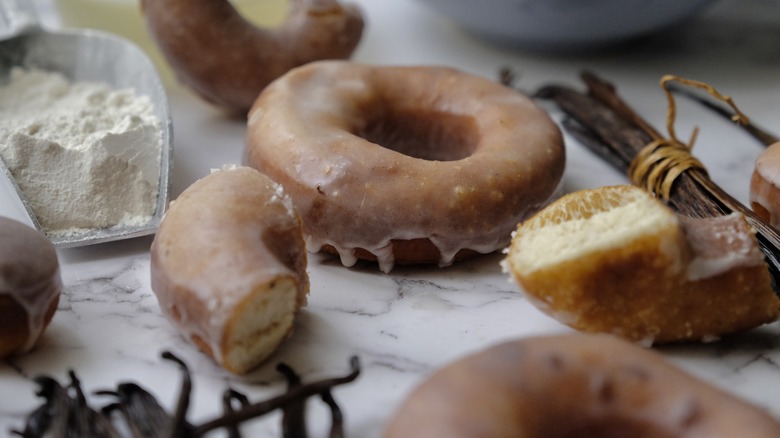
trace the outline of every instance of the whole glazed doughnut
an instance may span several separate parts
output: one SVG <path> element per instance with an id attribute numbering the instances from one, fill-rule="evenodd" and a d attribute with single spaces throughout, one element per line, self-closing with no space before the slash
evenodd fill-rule
<path id="1" fill-rule="evenodd" d="M 566 335 L 541 336 L 505 342 L 454 362 L 437 371 L 410 394 L 386 428 L 386 438 L 426 437 L 473 438 L 566 438 L 617 437 L 668 438 L 730 438 L 735 437 L 768 438 L 780 436 L 780 423 L 765 411 L 695 378 L 668 362 L 659 354 L 609 335 Z"/>
<path id="2" fill-rule="evenodd" d="M 245 20 L 227 0 L 142 0 L 141 5 L 148 29 L 181 83 L 189 87 L 209 101 L 238 113 L 245 113 L 266 85 L 292 68 L 312 61 L 326 59 L 344 59 L 349 58 L 361 39 L 364 26 L 361 12 L 355 5 L 342 5 L 336 0 L 291 0 L 287 18 L 280 26 L 272 28 L 260 28 Z"/>
<path id="3" fill-rule="evenodd" d="M 749 195 L 752 209 L 762 220 L 776 229 L 780 229 L 780 141 L 769 146 L 760 154 L 756 160 L 754 170 L 751 178 Z"/>
<path id="4" fill-rule="evenodd" d="M 495 82 L 446 67 L 404 67 L 372 66 L 344 61 L 320 61 L 292 70 L 265 89 L 249 113 L 246 162 L 282 184 L 301 214 L 308 251 L 325 250 L 338 253 L 344 266 L 352 266 L 357 259 L 376 260 L 383 271 L 387 272 L 396 264 L 438 263 L 441 267 L 476 253 L 489 253 L 506 246 L 517 223 L 543 206 L 555 191 L 563 173 L 565 154 L 561 132 L 550 117 L 526 96 Z"/>
<path id="5" fill-rule="evenodd" d="M 63 285 L 61 281 L 58 258 L 54 247 L 44 234 L 20 222 L 4 217 L 0 218 L 0 358 L 27 352 L 33 348 L 51 321 L 56 311 Z"/>
<path id="6" fill-rule="evenodd" d="M 306 303 L 309 285 L 306 269 L 306 255 L 299 219 L 280 186 L 255 170 L 247 167 L 220 169 L 192 184 L 174 201 L 164 217 L 151 248 L 151 286 L 158 299 L 162 311 L 183 334 L 227 370 L 239 374 L 247 372 L 267 358 L 291 332 L 299 308 Z"/>

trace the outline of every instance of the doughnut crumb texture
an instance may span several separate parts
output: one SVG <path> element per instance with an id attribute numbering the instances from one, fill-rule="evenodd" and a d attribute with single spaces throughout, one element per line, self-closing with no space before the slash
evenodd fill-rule
<path id="1" fill-rule="evenodd" d="M 172 203 L 152 244 L 151 255 L 151 272 L 152 288 L 157 297 L 163 312 L 185 336 L 227 370 L 239 374 L 246 373 L 267 358 L 291 333 L 298 310 L 306 303 L 309 287 L 305 246 L 301 232 L 300 220 L 280 186 L 264 175 L 249 167 L 231 167 L 217 170 L 192 184 Z"/>
<path id="2" fill-rule="evenodd" d="M 390 420 L 384 438 L 421 437 L 480 438 L 581 438 L 604 437 L 680 438 L 727 438 L 738 437 L 767 438 L 780 436 L 780 424 L 767 412 L 694 377 L 668 362 L 659 354 L 614 336 L 602 334 L 564 334 L 531 337 L 503 342 L 456 360 L 437 370 L 410 393 Z"/>
<path id="3" fill-rule="evenodd" d="M 668 342 L 713 340 L 723 335 L 747 330 L 778 319 L 780 301 L 772 289 L 770 276 L 752 228 L 740 214 L 704 219 L 680 216 L 644 190 L 634 186 L 611 186 L 567 194 L 517 227 L 503 265 L 535 306 L 561 322 L 581 331 L 610 333 L 647 344 Z"/>
<path id="4" fill-rule="evenodd" d="M 442 266 L 479 254 L 490 253 L 506 246 L 517 223 L 546 205 L 560 182 L 566 160 L 561 132 L 548 114 L 527 97 L 496 82 L 444 67 L 406 67 L 374 66 L 342 61 L 320 61 L 292 70 L 265 89 L 249 113 L 246 162 L 282 184 L 301 215 L 308 251 L 337 253 L 345 267 L 362 260 L 375 261 L 384 273 L 399 264 L 434 264 Z"/>
<path id="5" fill-rule="evenodd" d="M 0 296 L 0 358 L 23 354 L 33 349 L 50 323 L 56 311 L 63 288 L 56 250 L 53 245 L 43 233 L 15 220 L 0 216 Z"/>

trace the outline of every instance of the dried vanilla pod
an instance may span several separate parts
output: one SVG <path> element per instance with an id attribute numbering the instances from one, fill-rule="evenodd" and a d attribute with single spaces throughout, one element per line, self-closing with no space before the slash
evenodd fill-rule
<path id="1" fill-rule="evenodd" d="M 246 396 L 232 389 L 225 390 L 222 397 L 223 415 L 198 425 L 189 424 L 186 420 L 192 387 L 191 373 L 185 363 L 168 351 L 161 356 L 178 364 L 182 370 L 183 377 L 179 396 L 175 410 L 172 414 L 166 412 L 153 395 L 136 383 L 124 382 L 117 385 L 116 389 L 95 391 L 96 396 L 112 396 L 116 400 L 96 411 L 90 407 L 74 371 L 69 373 L 71 382 L 66 388 L 50 376 L 42 376 L 35 379 L 40 389 L 35 393 L 46 401 L 29 414 L 23 430 L 11 430 L 12 434 L 26 438 L 61 437 L 120 438 L 183 438 L 200 437 L 213 430 L 224 429 L 230 438 L 242 438 L 238 425 L 278 409 L 283 409 L 283 437 L 288 438 L 303 438 L 307 436 L 304 413 L 306 400 L 312 396 L 319 395 L 332 412 L 331 438 L 343 438 L 343 416 L 330 391 L 333 387 L 354 381 L 360 373 L 358 357 L 350 358 L 350 372 L 345 376 L 304 383 L 295 371 L 286 364 L 280 364 L 277 369 L 283 374 L 288 384 L 286 393 L 261 402 L 251 403 Z M 124 428 L 117 429 L 112 420 L 122 420 Z M 120 434 L 117 430 L 127 430 L 129 435 Z"/>
<path id="2" fill-rule="evenodd" d="M 289 388 L 287 392 L 283 394 L 264 401 L 247 405 L 238 410 L 227 413 L 222 417 L 202 424 L 196 427 L 193 432 L 195 437 L 216 429 L 241 423 L 247 420 L 261 416 L 273 411 L 296 403 L 309 397 L 329 391 L 334 387 L 354 381 L 360 375 L 360 364 L 357 356 L 353 356 L 350 360 L 351 371 L 346 376 L 325 379 Z M 342 425 L 334 424 L 331 431 L 338 430 Z M 333 416 L 340 417 L 340 413 Z"/>
<path id="3" fill-rule="evenodd" d="M 27 438 L 50 437 L 67 437 L 120 438 L 119 434 L 110 422 L 97 411 L 88 406 L 79 381 L 74 372 L 70 371 L 71 384 L 65 388 L 53 378 L 46 376 L 37 377 L 35 381 L 39 386 L 39 390 L 35 394 L 44 398 L 45 402 L 31 413 L 27 418 L 24 431 L 11 430 L 13 434 Z"/>
<path id="4" fill-rule="evenodd" d="M 673 133 L 674 105 L 666 82 L 683 79 L 666 75 L 661 81 L 670 103 L 667 121 L 671 139 L 665 138 L 638 114 L 619 96 L 615 87 L 591 72 L 584 72 L 581 77 L 587 88 L 585 93 L 562 85 L 546 85 L 537 91 L 536 97 L 550 100 L 557 104 L 567 117 L 563 124 L 569 132 L 600 157 L 618 169 L 628 173 L 638 156 L 656 143 L 662 147 L 679 143 Z M 681 170 L 673 168 L 674 177 L 662 182 L 664 193 L 656 193 L 674 210 L 687 216 L 703 218 L 726 215 L 734 212 L 741 213 L 755 230 L 759 245 L 765 257 L 775 292 L 780 294 L 780 234 L 711 180 L 703 167 L 692 165 Z M 730 103 L 734 111 L 734 121 L 742 122 L 747 119 Z M 681 144 L 680 153 L 685 156 L 684 148 L 690 149 L 694 136 L 688 145 Z M 656 163 L 650 163 L 650 170 Z"/>

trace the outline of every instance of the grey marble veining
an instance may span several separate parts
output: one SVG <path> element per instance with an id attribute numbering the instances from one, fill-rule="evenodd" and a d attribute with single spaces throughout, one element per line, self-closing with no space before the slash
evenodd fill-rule
<path id="1" fill-rule="evenodd" d="M 129 379 L 153 390 L 163 404 L 172 409 L 181 376 L 177 367 L 159 357 L 163 350 L 173 351 L 192 368 L 195 386 L 190 421 L 200 422 L 220 414 L 219 396 L 229 385 L 243 391 L 255 402 L 283 392 L 285 383 L 273 366 L 282 360 L 295 368 L 306 381 L 346 373 L 350 355 L 359 357 L 364 370 L 356 382 L 333 391 L 345 414 L 348 437 L 377 437 L 401 400 L 432 371 L 456 358 L 505 339 L 570 330 L 532 307 L 500 267 L 501 254 L 489 255 L 444 269 L 400 267 L 385 275 L 369 265 L 346 269 L 330 256 L 310 255 L 309 265 L 312 287 L 309 302 L 297 321 L 294 334 L 264 366 L 241 378 L 224 372 L 180 336 L 161 314 L 149 284 L 148 237 L 84 248 L 60 250 L 65 291 L 55 317 L 39 346 L 32 353 L 0 362 L 0 437 L 11 427 L 21 428 L 24 415 L 38 405 L 31 379 L 44 373 L 65 381 L 68 369 L 76 369 L 87 392 L 111 387 Z M 780 134 L 780 2 L 753 0 L 751 8 L 743 7 L 741 1 L 721 1 L 701 18 L 653 38 L 604 52 L 549 55 L 520 52 L 479 41 L 411 0 L 360 0 L 371 24 L 355 58 L 359 61 L 392 64 L 444 64 L 493 78 L 500 67 L 509 65 L 519 73 L 519 86 L 529 91 L 551 80 L 576 85 L 580 70 L 588 67 L 614 82 L 629 102 L 654 125 L 663 127 L 667 104 L 657 82 L 662 74 L 672 73 L 707 81 L 731 96 L 754 121 Z M 716 343 L 660 347 L 659 351 L 687 371 L 780 415 L 780 325 L 772 324 Z M 244 125 L 228 118 L 173 84 L 169 90 L 175 133 L 173 197 L 212 168 L 241 161 Z M 680 101 L 678 131 L 683 138 L 697 125 L 701 131 L 694 151 L 708 168 L 713 179 L 745 203 L 754 159 L 763 148 L 739 129 L 688 102 Z M 590 154 L 567 135 L 567 167 L 563 191 L 626 182 L 626 178 Z M 248 423 L 247 437 L 280 437 L 279 415 Z M 325 436 L 329 413 L 314 399 L 310 406 L 312 436 Z M 97 407 L 107 400 L 89 396 Z"/>

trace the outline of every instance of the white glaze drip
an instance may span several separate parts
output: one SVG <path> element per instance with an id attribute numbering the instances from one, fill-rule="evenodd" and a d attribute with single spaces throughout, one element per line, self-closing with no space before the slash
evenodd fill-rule
<path id="1" fill-rule="evenodd" d="M 326 244 L 335 248 L 345 266 L 353 266 L 357 247 L 374 254 L 382 271 L 388 272 L 395 263 L 389 242 L 428 238 L 440 252 L 439 266 L 449 266 L 462 248 L 488 254 L 508 244 L 511 230 L 548 200 L 558 187 L 564 164 L 561 133 L 547 114 L 526 97 L 489 81 L 444 68 L 375 67 L 338 62 L 319 62 L 299 69 L 268 87 L 249 116 L 247 162 L 284 185 L 301 215 L 308 251 L 318 251 Z M 425 133 L 404 131 L 404 125 L 394 125 L 393 112 L 418 115 L 433 125 L 453 118 L 472 127 L 478 142 L 466 158 L 441 161 L 416 158 L 361 138 L 358 134 L 376 124 L 390 139 Z M 438 126 L 428 140 L 435 144 L 446 126 Z M 444 150 L 449 143 L 438 146 Z"/>

